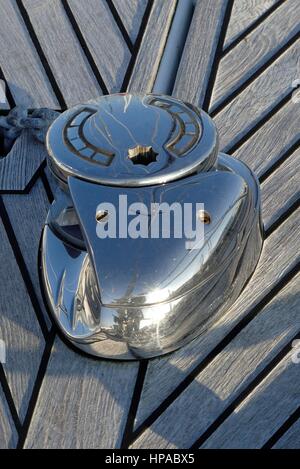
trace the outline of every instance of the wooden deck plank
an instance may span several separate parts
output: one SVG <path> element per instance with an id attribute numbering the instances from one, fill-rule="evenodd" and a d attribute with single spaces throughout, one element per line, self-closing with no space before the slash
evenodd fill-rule
<path id="1" fill-rule="evenodd" d="M 295 291 L 300 279 L 300 273 L 268 304 L 264 308 L 256 318 L 252 320 L 206 368 L 150 428 L 134 443 L 133 448 L 189 448 L 199 437 L 235 399 L 258 375 L 270 362 L 282 348 L 290 342 L 300 329 L 300 319 L 299 315 L 300 297 Z M 227 428 L 230 434 L 231 428 Z"/>
<path id="2" fill-rule="evenodd" d="M 19 414 L 20 419 L 23 420 L 27 411 L 30 397 L 34 386 L 44 347 L 44 340 L 29 297 L 13 253 L 5 232 L 2 222 L 0 220 L 0 277 L 2 281 L 0 283 L 0 325 L 1 335 L 6 344 L 6 362 L 3 366 L 15 405 Z"/>
<path id="3" fill-rule="evenodd" d="M 47 154 L 45 146 L 32 137 L 29 131 L 25 130 L 15 142 L 11 150 L 5 158 L 0 158 L 0 191 L 20 191 L 24 190 L 45 158 Z"/>
<path id="4" fill-rule="evenodd" d="M 59 104 L 57 100 L 39 57 L 31 40 L 21 15 L 17 7 L 16 2 L 1 0 L 0 28 L 1 32 L 0 63 L 1 68 L 4 74 L 13 97 L 17 104 L 21 104 L 30 108 L 37 107 L 45 107 L 58 108 Z"/>
<path id="5" fill-rule="evenodd" d="M 263 174 L 279 161 L 282 156 L 299 140 L 300 117 L 299 108 L 291 99 L 276 113 L 256 132 L 241 146 L 233 153 L 233 156 L 243 161 L 250 166 L 259 178 Z"/>
<path id="6" fill-rule="evenodd" d="M 241 33 L 248 28 L 262 15 L 268 11 L 272 7 L 278 3 L 278 0 L 234 0 L 230 21 L 228 27 L 227 32 L 224 43 L 224 47 L 228 47 L 234 40 L 236 40 Z"/>
<path id="7" fill-rule="evenodd" d="M 0 384 L 0 417 L 1 415 L 0 422 L 0 449 L 11 449 L 15 448 L 18 440 L 18 436 L 12 420 L 4 394 Z"/>
<path id="8" fill-rule="evenodd" d="M 96 65 L 110 93 L 119 92 L 131 57 L 129 50 L 109 9 L 106 2 L 102 2 L 98 0 L 87 0 L 83 3 L 82 0 L 69 0 L 69 5 L 71 9 Z"/>
<path id="9" fill-rule="evenodd" d="M 285 97 L 293 91 L 293 81 L 297 73 L 299 65 L 300 41 L 299 39 L 253 82 L 213 118 L 219 131 L 221 149 L 225 151 L 232 147 L 239 141 Z"/>
<path id="10" fill-rule="evenodd" d="M 136 59 L 132 74 L 127 88 L 129 91 L 136 92 L 151 92 L 153 87 L 158 70 L 161 58 L 165 45 L 176 7 L 177 0 L 154 0 L 150 15 Z"/>
<path id="11" fill-rule="evenodd" d="M 273 448 L 278 449 L 299 449 L 300 447 L 300 419 L 293 424 L 290 428 L 279 440 L 273 447 Z"/>
<path id="12" fill-rule="evenodd" d="M 147 0 L 113 0 L 113 3 L 118 11 L 119 15 L 132 42 L 134 43 L 137 37 L 141 23 L 147 4 Z"/>
<path id="13" fill-rule="evenodd" d="M 208 448 L 261 448 L 275 432 L 296 409 L 299 405 L 299 393 L 300 381 L 299 366 L 293 363 L 292 359 L 293 351 L 291 351 L 266 378 L 235 411 L 211 437 L 207 441 L 203 447 Z"/>
<path id="14" fill-rule="evenodd" d="M 41 180 L 38 180 L 31 190 L 29 194 L 15 195 L 3 195 L 2 198 L 12 225 L 15 236 L 24 258 L 26 266 L 35 289 L 35 292 L 38 298 L 40 306 L 43 312 L 46 323 L 50 328 L 51 322 L 45 308 L 40 289 L 39 283 L 38 266 L 37 262 L 40 238 L 42 229 L 44 225 L 49 207 L 49 202 Z"/>
<path id="15" fill-rule="evenodd" d="M 81 102 L 85 102 L 102 94 L 101 88 L 96 79 L 67 16 L 60 0 L 25 0 L 23 2 L 41 46 L 53 73 L 67 106 L 71 106 Z"/>
<path id="16" fill-rule="evenodd" d="M 261 257 L 255 272 L 241 295 L 234 304 L 219 321 L 206 332 L 183 348 L 166 357 L 162 357 L 149 362 L 136 418 L 136 428 L 140 426 L 145 420 L 174 390 L 187 376 L 224 338 L 237 324 L 247 316 L 271 290 L 274 286 L 294 265 L 297 252 L 296 246 L 299 241 L 297 234 L 297 225 L 299 221 L 300 209 L 298 213 L 294 213 L 286 222 L 273 232 L 265 242 Z M 285 246 L 284 251 L 281 246 Z"/>
<path id="17" fill-rule="evenodd" d="M 173 95 L 177 97 L 185 100 L 201 107 L 203 103 L 218 41 L 227 5 L 227 0 L 209 0 L 204 2 L 202 1 L 197 1 L 192 21 L 177 74 L 173 91 Z"/>
<path id="18" fill-rule="evenodd" d="M 241 86 L 267 61 L 289 41 L 300 29 L 299 19 L 300 15 L 300 4 L 299 0 L 289 0 L 283 3 L 280 7 L 234 48 L 222 58 L 219 64 L 213 91 L 210 110 L 213 111 L 226 97 L 234 92 Z"/>
<path id="19" fill-rule="evenodd" d="M 43 381 L 35 411 L 26 441 L 25 448 L 112 448 L 119 447 L 124 429 L 134 387 L 138 368 L 138 363 L 119 363 L 108 361 L 99 361 L 79 355 L 68 348 L 57 338 L 52 352 L 46 375 Z"/>
<path id="20" fill-rule="evenodd" d="M 262 205 L 264 225 L 266 230 L 283 214 L 291 207 L 293 203 L 300 199 L 300 147 L 271 175 L 273 176 L 269 178 L 261 185 L 262 193 Z M 277 191 L 279 187 L 281 191 Z"/>

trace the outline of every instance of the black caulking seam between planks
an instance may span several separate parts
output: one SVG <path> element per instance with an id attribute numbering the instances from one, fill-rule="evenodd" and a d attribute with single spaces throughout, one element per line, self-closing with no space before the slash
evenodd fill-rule
<path id="1" fill-rule="evenodd" d="M 40 59 L 42 65 L 49 80 L 50 84 L 57 99 L 61 108 L 66 108 L 66 104 L 62 93 L 55 78 L 50 66 L 41 46 L 33 27 L 26 9 L 23 4 L 21 0 L 16 0 L 16 3 L 28 32 L 34 46 L 37 52 Z"/>
<path id="2" fill-rule="evenodd" d="M 228 46 L 224 49 L 223 48 L 222 58 L 226 55 L 253 31 L 262 23 L 275 11 L 287 0 L 280 0 L 273 5 L 260 16 L 248 27 Z"/>
<path id="3" fill-rule="evenodd" d="M 235 144 L 228 148 L 227 148 L 225 152 L 231 155 L 235 152 L 248 140 L 266 123 L 281 110 L 284 106 L 286 104 L 290 101 L 294 93 L 294 89 L 292 89 L 272 108 L 247 132 Z"/>
<path id="4" fill-rule="evenodd" d="M 300 139 L 299 139 L 291 145 L 278 160 L 277 160 L 260 175 L 259 180 L 260 183 L 264 182 L 267 178 L 285 162 L 299 147 L 300 145 Z"/>
<path id="5" fill-rule="evenodd" d="M 37 320 L 41 329 L 44 339 L 47 340 L 49 333 L 44 316 L 39 303 L 31 278 L 22 254 L 15 235 L 7 212 L 2 198 L 0 195 L 0 215 L 10 244 L 15 258 L 17 263 L 32 305 L 35 312 Z"/>
<path id="6" fill-rule="evenodd" d="M 7 381 L 3 367 L 3 366 L 0 362 L 0 384 L 7 402 L 10 413 L 15 427 L 18 433 L 20 432 L 21 428 L 21 422 L 18 415 L 9 386 Z"/>
<path id="7" fill-rule="evenodd" d="M 233 0 L 228 0 L 226 8 L 224 15 L 223 22 L 220 32 L 219 38 L 212 66 L 208 83 L 203 103 L 203 107 L 204 111 L 208 112 L 209 107 L 214 86 L 221 57 L 223 46 L 232 12 L 233 4 Z"/>
<path id="8" fill-rule="evenodd" d="M 148 1 L 141 23 L 140 27 L 133 49 L 132 53 L 131 58 L 128 65 L 120 91 L 122 92 L 126 92 L 136 61 L 137 57 L 143 38 L 147 25 L 151 12 L 153 5 L 153 0 L 148 0 Z"/>
<path id="9" fill-rule="evenodd" d="M 298 332 L 279 352 L 265 367 L 246 387 L 232 402 L 194 443 L 191 447 L 192 450 L 198 449 L 224 422 L 236 409 L 255 389 L 290 352 L 291 350 L 293 341 L 300 338 L 300 332 Z"/>
<path id="10" fill-rule="evenodd" d="M 21 193 L 25 194 L 29 194 L 32 188 L 40 177 L 43 172 L 44 168 L 47 166 L 47 162 L 46 159 L 44 159 L 33 175 L 30 180 L 27 184 L 25 188 Z"/>
<path id="11" fill-rule="evenodd" d="M 54 327 L 52 327 L 49 334 L 48 340 L 47 340 L 35 382 L 24 421 L 21 429 L 19 433 L 19 439 L 17 449 L 23 448 L 28 432 L 32 418 L 36 405 L 41 387 L 46 373 L 54 342 L 56 336 Z"/>
<path id="12" fill-rule="evenodd" d="M 100 88 L 104 95 L 108 94 L 108 90 L 106 85 L 95 62 L 91 53 L 84 38 L 80 28 L 75 18 L 69 5 L 67 0 L 61 0 L 62 5 L 73 29 L 81 47 L 85 55 L 89 65 L 97 81 Z"/>
<path id="13" fill-rule="evenodd" d="M 42 172 L 46 165 L 46 160 L 43 160 L 39 167 L 37 169 L 28 183 L 24 189 L 16 190 L 0 190 L 0 195 L 11 194 L 20 195 L 24 195 L 29 194 L 32 188 L 35 184 L 37 180 L 41 177 Z"/>
<path id="14" fill-rule="evenodd" d="M 127 417 L 127 419 L 120 448 L 123 449 L 127 449 L 131 441 L 131 436 L 133 432 L 134 424 L 136 416 L 141 395 L 146 375 L 148 364 L 148 360 L 144 360 L 140 362 L 134 390 L 133 393 L 131 403 Z"/>
<path id="15" fill-rule="evenodd" d="M 106 0 L 106 2 L 115 21 L 128 48 L 131 53 L 133 52 L 133 44 L 126 29 L 112 0 Z"/>
<path id="16" fill-rule="evenodd" d="M 278 50 L 248 78 L 236 89 L 220 102 L 217 107 L 210 112 L 211 117 L 215 117 L 218 114 L 231 102 L 243 91 L 257 79 L 261 75 L 281 56 L 286 53 L 291 46 L 295 44 L 300 37 L 300 30 L 295 35 L 291 37 L 287 43 L 285 44 Z"/>
<path id="17" fill-rule="evenodd" d="M 300 419 L 300 405 L 289 417 L 283 424 L 271 437 L 263 446 L 262 449 L 271 449 L 281 438 L 292 426 L 295 423 Z"/>
<path id="18" fill-rule="evenodd" d="M 47 197 L 50 204 L 53 202 L 54 198 L 54 196 L 50 185 L 47 177 L 42 167 L 41 176 L 41 180 L 43 184 L 45 192 L 46 192 Z"/>
<path id="19" fill-rule="evenodd" d="M 297 195 L 296 193 L 297 200 L 294 201 L 283 214 L 279 216 L 265 232 L 265 238 L 267 238 L 280 226 L 300 207 L 300 192 L 298 191 Z"/>
<path id="20" fill-rule="evenodd" d="M 300 261 L 298 258 L 292 265 L 290 269 L 278 282 L 274 284 L 270 291 L 244 316 L 219 343 L 215 347 L 184 379 L 172 392 L 142 424 L 132 433 L 130 444 L 132 444 L 145 430 L 151 426 L 194 380 L 218 355 L 259 313 L 288 283 L 300 270 Z"/>

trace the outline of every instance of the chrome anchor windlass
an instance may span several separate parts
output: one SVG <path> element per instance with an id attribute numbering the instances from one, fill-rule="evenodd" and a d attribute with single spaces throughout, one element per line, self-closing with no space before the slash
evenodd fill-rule
<path id="1" fill-rule="evenodd" d="M 256 177 L 244 163 L 219 152 L 217 131 L 212 120 L 205 112 L 172 97 L 149 94 L 118 94 L 99 98 L 84 105 L 79 105 L 61 114 L 50 127 L 47 137 L 48 163 L 59 185 L 43 231 L 41 257 L 43 286 L 52 315 L 65 337 L 83 351 L 101 357 L 133 360 L 158 356 L 177 349 L 201 334 L 233 304 L 253 272 L 258 261 L 263 243 L 259 186 Z M 188 205 L 202 234 L 199 243 L 188 243 L 185 236 L 178 236 L 185 212 L 179 208 Z M 159 221 L 167 220 L 169 214 L 169 230 L 159 226 Z M 160 228 L 154 230 L 154 219 Z"/>

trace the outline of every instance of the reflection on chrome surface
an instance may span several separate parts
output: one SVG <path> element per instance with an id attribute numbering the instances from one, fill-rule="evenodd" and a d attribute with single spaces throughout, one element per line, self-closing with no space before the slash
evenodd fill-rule
<path id="1" fill-rule="evenodd" d="M 163 96 L 126 94 L 107 96 L 65 112 L 52 125 L 48 134 L 49 165 L 60 184 L 50 209 L 43 233 L 42 250 L 43 284 L 52 314 L 61 330 L 70 341 L 80 349 L 100 357 L 120 359 L 139 359 L 157 356 L 179 348 L 202 333 L 230 307 L 239 295 L 255 268 L 262 248 L 262 231 L 258 182 L 247 166 L 227 155 L 218 153 L 218 136 L 213 122 L 204 112 L 178 100 Z M 120 194 L 126 195 L 130 203 L 141 201 L 148 207 L 154 202 L 203 203 L 205 209 L 200 217 L 203 223 L 204 243 L 200 249 L 186 249 L 185 238 L 97 238 L 95 210 L 101 200 L 116 205 Z"/>

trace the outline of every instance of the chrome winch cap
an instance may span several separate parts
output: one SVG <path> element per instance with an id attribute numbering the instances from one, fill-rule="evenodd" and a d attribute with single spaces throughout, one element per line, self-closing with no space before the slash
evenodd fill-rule
<path id="1" fill-rule="evenodd" d="M 213 166 L 217 158 L 218 138 L 214 123 L 207 114 L 190 105 L 169 97 L 154 95 L 126 94 L 117 94 L 102 97 L 85 105 L 79 105 L 63 113 L 52 125 L 47 137 L 47 145 L 50 157 L 49 162 L 55 175 L 65 183 L 69 175 L 100 184 L 118 186 L 142 186 L 164 183 L 187 176 L 197 171 L 206 171 Z"/>
<path id="2" fill-rule="evenodd" d="M 257 179 L 246 165 L 230 156 L 218 152 L 218 136 L 214 123 L 207 114 L 191 105 L 167 96 L 148 94 L 117 94 L 100 98 L 62 113 L 51 126 L 47 135 L 48 163 L 58 182 L 58 188 L 43 231 L 41 260 L 43 285 L 52 315 L 65 337 L 77 347 L 95 356 L 118 359 L 138 359 L 154 357 L 177 349 L 202 333 L 228 309 L 239 295 L 254 270 L 259 258 L 263 242 L 260 209 L 260 197 Z M 189 236 L 198 230 L 191 230 L 188 235 L 180 225 L 188 205 L 191 217 L 201 229 L 201 237 L 192 242 Z M 160 221 L 169 219 L 170 224 L 155 231 Z"/>

